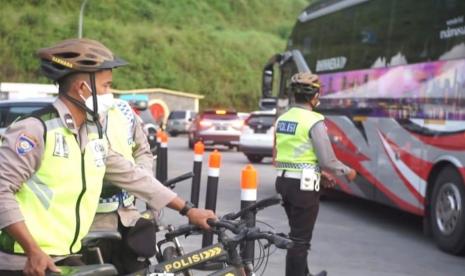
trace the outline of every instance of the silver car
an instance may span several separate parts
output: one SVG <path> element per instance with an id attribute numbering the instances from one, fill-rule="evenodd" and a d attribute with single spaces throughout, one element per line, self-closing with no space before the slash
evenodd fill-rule
<path id="1" fill-rule="evenodd" d="M 178 110 L 170 112 L 170 113 L 167 120 L 166 130 L 171 136 L 175 136 L 181 133 L 187 133 L 193 120 L 196 115 L 197 114 L 193 111 L 187 110 Z"/>

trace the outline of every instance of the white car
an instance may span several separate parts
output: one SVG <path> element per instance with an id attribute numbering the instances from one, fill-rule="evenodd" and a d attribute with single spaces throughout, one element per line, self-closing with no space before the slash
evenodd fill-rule
<path id="1" fill-rule="evenodd" d="M 0 101 L 0 136 L 4 133 L 6 129 L 9 125 L 20 117 L 24 116 L 51 104 L 56 100 L 52 97 L 44 97 L 42 98 L 21 99 L 15 100 L 4 100 Z"/>
<path id="2" fill-rule="evenodd" d="M 255 111 L 251 113 L 249 117 L 245 120 L 239 142 L 239 151 L 244 153 L 249 161 L 253 163 L 258 163 L 262 161 L 264 157 L 271 157 L 273 150 L 274 128 L 274 124 L 276 117 L 276 110 L 267 110 L 265 111 Z"/>

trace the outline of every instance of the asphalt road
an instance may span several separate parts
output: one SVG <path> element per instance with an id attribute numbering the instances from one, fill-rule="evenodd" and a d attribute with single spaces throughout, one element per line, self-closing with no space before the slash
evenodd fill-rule
<path id="1" fill-rule="evenodd" d="M 465 258 L 446 254 L 437 249 L 431 239 L 422 235 L 422 222 L 420 218 L 383 206 L 358 199 L 341 196 L 336 196 L 321 202 L 319 214 L 313 236 L 312 249 L 309 255 L 310 271 L 314 273 L 324 269 L 331 275 L 448 275 L 465 275 Z M 217 204 L 217 214 L 221 215 L 238 209 L 240 205 L 240 172 L 249 162 L 242 153 L 219 147 L 222 157 Z M 168 178 L 192 170 L 193 152 L 188 150 L 186 136 L 170 138 L 168 145 L 169 149 L 168 158 L 169 167 Z M 259 175 L 258 199 L 274 195 L 274 171 L 271 165 L 271 159 L 265 159 L 262 164 L 254 165 Z M 278 232 L 288 232 L 287 220 L 282 206 L 273 206 L 258 213 L 257 219 L 270 225 Z M 267 268 L 263 275 L 284 275 L 285 251 L 277 250 L 270 256 Z M 211 149 L 206 151 L 204 157 L 200 205 L 204 206 L 208 159 Z M 163 213 L 163 221 L 177 225 L 188 222 L 170 209 Z M 201 237 L 194 236 L 182 241 L 187 252 L 201 247 Z M 178 184 L 175 191 L 185 199 L 190 199 L 190 180 Z M 194 272 L 194 275 L 204 275 L 209 274 L 204 272 Z M 266 228 L 265 224 L 259 227 Z"/>

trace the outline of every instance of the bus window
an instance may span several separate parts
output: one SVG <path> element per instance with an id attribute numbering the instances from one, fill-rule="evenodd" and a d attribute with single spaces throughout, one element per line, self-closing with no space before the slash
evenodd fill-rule
<path id="1" fill-rule="evenodd" d="M 351 44 L 351 54 L 352 64 L 351 69 L 355 69 L 375 67 L 385 67 L 385 57 L 387 53 L 386 43 L 387 45 L 388 30 L 386 27 L 389 23 L 389 16 L 385 15 L 390 13 L 392 4 L 390 1 L 380 0 L 376 0 L 365 3 L 353 8 L 355 9 L 353 29 L 354 35 Z"/>
<path id="2" fill-rule="evenodd" d="M 435 57 L 434 58 L 442 60 L 455 59 L 465 57 L 465 46 L 464 42 L 465 30 L 465 1 L 461 0 L 452 0 L 436 1 L 430 0 L 434 2 L 435 17 L 434 48 Z"/>

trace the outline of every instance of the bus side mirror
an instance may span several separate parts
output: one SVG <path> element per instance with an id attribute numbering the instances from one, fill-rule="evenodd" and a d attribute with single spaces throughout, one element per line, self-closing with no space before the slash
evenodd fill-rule
<path id="1" fill-rule="evenodd" d="M 265 69 L 263 72 L 262 91 L 262 96 L 263 98 L 267 98 L 272 97 L 272 93 L 273 77 L 273 71 L 268 69 L 269 70 Z"/>

